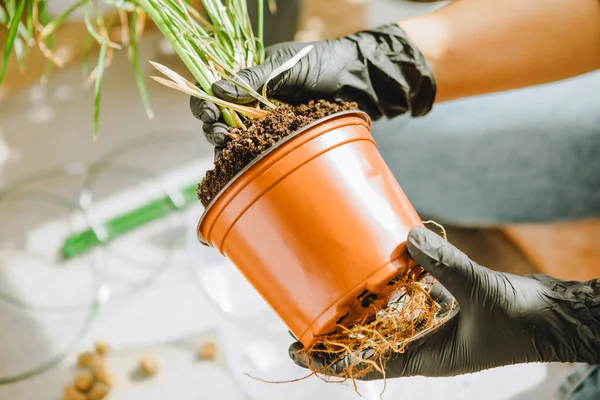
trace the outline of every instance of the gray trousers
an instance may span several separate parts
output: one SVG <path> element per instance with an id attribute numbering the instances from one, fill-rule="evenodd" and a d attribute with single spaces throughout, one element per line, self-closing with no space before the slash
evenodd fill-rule
<path id="1" fill-rule="evenodd" d="M 419 118 L 401 117 L 390 120 L 380 120 L 374 124 L 373 131 L 378 147 L 409 198 L 422 215 L 442 223 L 458 226 L 487 226 L 523 222 L 549 222 L 581 219 L 600 216 L 600 71 L 591 74 L 547 85 L 439 104 L 427 116 Z"/>
<path id="2" fill-rule="evenodd" d="M 373 132 L 380 151 L 409 198 L 422 216 L 450 225 L 480 227 L 522 222 L 550 222 L 600 217 L 600 71 L 557 83 L 503 93 L 473 98 L 437 105 L 429 115 L 421 118 L 402 117 L 391 120 L 380 120 L 373 124 Z M 600 368 L 580 365 L 562 386 L 556 398 L 563 400 L 596 400 L 600 398 Z"/>

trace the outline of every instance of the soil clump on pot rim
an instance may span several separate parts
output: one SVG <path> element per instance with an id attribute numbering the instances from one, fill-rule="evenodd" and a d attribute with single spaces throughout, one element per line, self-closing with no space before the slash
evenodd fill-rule
<path id="1" fill-rule="evenodd" d="M 343 111 L 358 110 L 357 103 L 345 102 L 336 103 L 320 100 L 296 106 L 281 105 L 262 119 L 251 121 L 247 129 L 234 128 L 230 130 L 229 135 L 231 139 L 222 153 L 222 157 L 216 160 L 213 169 L 208 171 L 202 181 L 198 186 L 197 195 L 205 208 L 229 182 L 237 174 L 257 157 L 281 140 L 300 129 L 320 119 Z"/>

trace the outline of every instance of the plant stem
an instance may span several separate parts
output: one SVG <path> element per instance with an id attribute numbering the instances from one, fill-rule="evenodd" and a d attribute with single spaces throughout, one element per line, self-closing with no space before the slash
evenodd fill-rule
<path id="1" fill-rule="evenodd" d="M 151 4 L 151 0 L 141 0 L 140 4 L 159 28 L 163 34 L 172 45 L 179 56 L 203 90 L 209 95 L 214 96 L 212 89 L 212 83 L 195 62 L 190 57 L 183 47 L 185 42 L 177 37 L 165 21 L 163 14 L 156 6 L 156 8 Z M 227 125 L 234 127 L 239 125 L 234 118 L 232 114 L 229 110 L 222 108 L 222 114 Z"/>
<path id="2" fill-rule="evenodd" d="M 95 85 L 94 116 L 94 139 L 96 139 L 98 132 L 99 119 L 101 96 L 101 87 L 104 70 L 104 64 L 107 52 L 108 44 L 108 37 L 102 43 L 98 60 L 97 73 Z"/>
<path id="3" fill-rule="evenodd" d="M 154 119 L 154 116 L 147 91 L 142 68 L 141 67 L 139 58 L 138 37 L 137 27 L 138 23 L 138 13 L 136 9 L 132 13 L 129 36 L 130 38 L 130 43 L 132 51 L 134 71 L 143 105 L 147 114 L 150 119 Z"/>
<path id="4" fill-rule="evenodd" d="M 259 45 L 260 45 L 259 63 L 263 63 L 265 59 L 264 38 L 264 0 L 258 0 L 258 21 L 257 25 Z"/>
<path id="5" fill-rule="evenodd" d="M 8 65 L 10 57 L 11 52 L 14 46 L 20 21 L 24 10 L 26 1 L 23 0 L 18 6 L 14 14 L 10 24 L 10 27 L 4 51 L 3 61 L 3 65 L 0 74 L 0 86 L 4 79 L 6 73 L 8 69 Z"/>

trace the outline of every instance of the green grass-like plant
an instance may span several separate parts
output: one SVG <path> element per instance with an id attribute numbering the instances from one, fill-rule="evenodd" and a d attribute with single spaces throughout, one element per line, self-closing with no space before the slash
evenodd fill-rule
<path id="1" fill-rule="evenodd" d="M 139 43 L 148 17 L 153 22 L 171 45 L 198 85 L 192 83 L 168 68 L 157 63 L 151 63 L 164 77 L 151 77 L 160 83 L 193 96 L 214 102 L 221 107 L 224 119 L 229 126 L 243 128 L 246 118 L 261 118 L 277 105 L 266 97 L 265 91 L 258 92 L 234 76 L 237 71 L 257 65 L 264 61 L 265 51 L 263 42 L 264 26 L 265 0 L 252 0 L 258 2 L 258 29 L 255 35 L 250 21 L 246 0 L 200 0 L 204 13 L 192 6 L 189 0 L 102 0 L 113 8 L 113 12 L 105 13 L 98 12 L 98 0 L 74 0 L 72 5 L 60 15 L 52 19 L 48 16 L 47 5 L 50 0 L 0 0 L 0 29 L 6 28 L 7 33 L 0 71 L 0 87 L 5 79 L 9 60 L 13 52 L 21 68 L 25 65 L 27 52 L 35 46 L 48 58 L 45 78 L 52 69 L 53 64 L 61 68 L 65 63 L 53 52 L 56 30 L 77 10 L 82 8 L 88 35 L 84 60 L 84 73 L 88 75 L 88 61 L 92 42 L 96 41 L 99 46 L 99 54 L 95 67 L 89 74 L 87 80 L 88 84 L 94 83 L 94 135 L 97 135 L 100 111 L 102 80 L 115 52 L 121 50 L 129 51 L 138 88 L 148 117 L 152 118 L 153 114 L 140 62 Z M 221 79 L 225 79 L 237 85 L 256 99 L 256 104 L 249 106 L 236 105 L 217 98 L 212 93 L 212 83 Z M 272 75 L 271 78 L 291 67 L 310 50 L 309 46 Z M 120 42 L 114 42 L 108 34 L 118 21 L 121 28 Z M 275 9 L 275 0 L 266 0 L 272 13 Z"/>

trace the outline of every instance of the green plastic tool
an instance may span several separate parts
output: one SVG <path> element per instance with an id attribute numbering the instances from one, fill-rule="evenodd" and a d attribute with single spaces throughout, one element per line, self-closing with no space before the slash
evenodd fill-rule
<path id="1" fill-rule="evenodd" d="M 167 196 L 154 200 L 139 208 L 128 212 L 102 223 L 102 227 L 106 234 L 104 237 L 100 238 L 96 230 L 90 228 L 86 230 L 72 235 L 67 238 L 61 250 L 63 259 L 70 259 L 83 254 L 96 246 L 107 243 L 125 234 L 146 224 L 165 216 L 171 212 L 182 209 L 198 201 L 196 192 L 197 184 L 187 187 L 177 193 L 181 195 L 176 203 L 172 197 Z"/>

